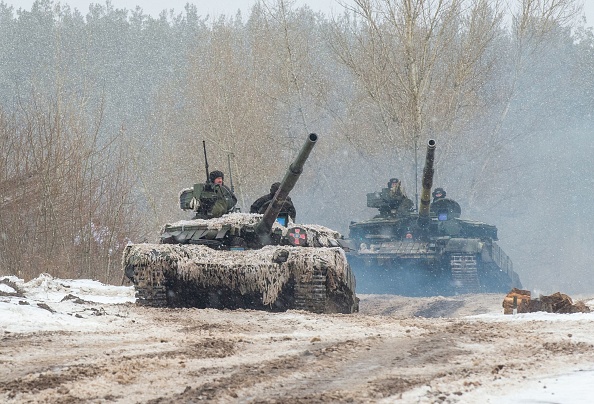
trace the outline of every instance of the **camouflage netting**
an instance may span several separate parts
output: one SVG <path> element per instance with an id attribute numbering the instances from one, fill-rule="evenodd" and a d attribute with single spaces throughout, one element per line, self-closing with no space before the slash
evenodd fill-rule
<path id="1" fill-rule="evenodd" d="M 248 227 L 255 227 L 262 218 L 263 214 L 239 213 L 230 213 L 219 218 L 184 220 L 168 224 L 164 226 L 161 232 L 171 231 L 173 229 L 180 229 L 196 227 L 212 230 L 220 230 L 225 226 L 230 226 L 230 230 Z M 319 247 L 334 247 L 338 246 L 335 240 L 342 238 L 341 233 L 321 225 L 292 224 L 287 228 L 275 222 L 272 229 L 273 232 L 280 231 L 284 237 L 287 235 L 289 228 L 296 226 L 300 227 L 306 230 L 308 238 L 312 246 Z"/>
<path id="2" fill-rule="evenodd" d="M 172 279 L 195 283 L 206 288 L 226 287 L 243 294 L 255 292 L 262 296 L 262 304 L 269 305 L 276 301 L 284 285 L 291 279 L 307 282 L 312 278 L 314 268 L 327 268 L 327 287 L 331 292 L 343 285 L 350 290 L 355 290 L 354 278 L 348 266 L 344 251 L 340 248 L 320 248 L 277 246 L 268 246 L 258 250 L 232 251 L 220 251 L 199 245 L 138 244 L 127 247 L 123 257 L 123 267 L 130 263 L 138 268 L 143 268 L 153 274 L 142 278 L 161 282 L 165 279 Z M 273 261 L 274 256 L 285 251 L 289 253 L 287 261 L 279 264 Z"/>
<path id="3" fill-rule="evenodd" d="M 259 214 L 237 213 L 230 213 L 218 218 L 204 219 L 183 220 L 173 223 L 166 224 L 163 228 L 174 227 L 194 226 L 198 225 L 206 228 L 219 230 L 225 225 L 230 225 L 233 227 L 255 226 L 263 216 Z M 275 227 L 279 224 L 275 224 Z"/>

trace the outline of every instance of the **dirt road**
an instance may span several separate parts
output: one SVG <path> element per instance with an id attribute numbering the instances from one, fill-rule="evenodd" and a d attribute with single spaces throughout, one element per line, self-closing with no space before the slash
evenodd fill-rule
<path id="1" fill-rule="evenodd" d="M 352 315 L 322 315 L 296 311 L 280 313 L 186 309 L 159 309 L 138 307 L 132 304 L 110 305 L 80 302 L 74 316 L 101 318 L 104 326 L 84 330 L 25 333 L 4 332 L 0 337 L 0 402 L 97 403 L 191 403 L 198 402 L 245 403 L 287 403 L 368 402 L 453 403 L 486 402 L 485 397 L 496 397 L 538 382 L 544 376 L 568 369 L 591 369 L 594 358 L 594 322 L 577 315 L 566 315 L 561 320 L 547 321 L 530 315 L 502 316 L 501 295 L 471 295 L 448 298 L 407 298 L 392 296 L 361 295 L 360 313 Z"/>

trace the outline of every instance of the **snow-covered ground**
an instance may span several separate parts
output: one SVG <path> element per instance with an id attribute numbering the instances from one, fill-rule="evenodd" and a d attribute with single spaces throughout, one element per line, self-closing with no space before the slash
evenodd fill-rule
<path id="1" fill-rule="evenodd" d="M 89 302 L 99 303 L 111 306 L 135 301 L 133 287 L 103 285 L 99 282 L 91 280 L 71 280 L 55 279 L 47 274 L 43 274 L 27 283 L 13 276 L 0 278 L 0 297 L 0 331 L 14 333 L 28 333 L 44 331 L 66 331 L 95 330 L 105 326 L 105 319 L 97 315 L 96 308 L 90 309 L 84 305 L 77 304 L 77 299 Z M 1 283 L 3 279 L 8 283 Z M 53 311 L 47 310 L 50 306 Z"/>
<path id="2" fill-rule="evenodd" d="M 135 306 L 133 287 L 105 285 L 95 281 L 59 279 L 43 274 L 29 282 L 13 277 L 0 277 L 0 386 L 0 402 L 56 402 L 59 396 L 85 402 L 143 402 L 158 399 L 162 402 L 191 402 L 203 399 L 219 402 L 282 402 L 281 397 L 299 399 L 303 402 L 395 402 L 524 403 L 591 403 L 594 392 L 594 313 L 561 314 L 539 313 L 504 315 L 501 305 L 504 295 L 470 295 L 451 298 L 407 298 L 385 295 L 361 295 L 361 312 L 353 315 L 322 315 L 296 311 L 273 313 L 244 310 L 154 309 Z M 156 387 L 154 376 L 176 374 L 168 384 Z M 266 370 L 266 378 L 259 378 L 254 368 Z M 592 309 L 594 300 L 587 297 L 584 301 Z"/>

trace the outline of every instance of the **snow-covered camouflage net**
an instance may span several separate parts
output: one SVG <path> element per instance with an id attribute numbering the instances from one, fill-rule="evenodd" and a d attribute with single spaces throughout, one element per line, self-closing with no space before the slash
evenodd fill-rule
<path id="1" fill-rule="evenodd" d="M 327 287 L 331 292 L 343 285 L 349 290 L 355 291 L 355 282 L 342 248 L 322 248 L 276 246 L 267 246 L 258 250 L 232 251 L 219 251 L 200 245 L 145 244 L 128 245 L 123 257 L 123 267 L 132 264 L 149 272 L 143 279 L 150 279 L 160 283 L 165 279 L 175 279 L 194 283 L 206 288 L 226 287 L 243 294 L 255 292 L 262 296 L 262 303 L 266 305 L 274 303 L 285 284 L 291 279 L 308 282 L 312 278 L 313 268 L 324 266 L 327 272 Z M 274 262 L 273 257 L 281 251 L 289 252 L 287 261 L 279 264 Z M 155 277 L 156 273 L 163 274 Z"/>
<path id="2" fill-rule="evenodd" d="M 220 230 L 225 226 L 229 226 L 233 229 L 238 229 L 246 227 L 255 227 L 262 218 L 263 214 L 239 213 L 230 213 L 219 218 L 205 219 L 182 220 L 174 223 L 166 224 L 161 231 L 162 233 L 173 228 L 183 230 L 184 228 L 197 227 L 213 230 Z M 311 245 L 318 247 L 335 247 L 339 245 L 334 241 L 343 238 L 340 233 L 324 226 L 312 224 L 298 224 L 290 223 L 287 228 L 274 221 L 272 232 L 280 231 L 285 237 L 290 227 L 298 226 L 306 230 L 308 239 Z"/>
<path id="3" fill-rule="evenodd" d="M 230 225 L 234 227 L 255 226 L 261 219 L 263 215 L 259 214 L 239 213 L 229 213 L 218 218 L 183 220 L 173 223 L 169 223 L 164 226 L 164 228 L 169 227 L 180 227 L 199 226 L 211 229 L 220 230 L 225 225 Z M 278 226 L 283 227 L 275 223 L 274 228 Z"/>
<path id="4" fill-rule="evenodd" d="M 314 246 L 328 247 L 333 246 L 331 247 L 337 246 L 335 239 L 336 240 L 343 238 L 340 233 L 336 231 L 320 225 L 314 225 L 308 224 L 306 225 L 297 225 L 300 227 L 304 228 L 307 232 L 308 239 L 313 241 Z"/>

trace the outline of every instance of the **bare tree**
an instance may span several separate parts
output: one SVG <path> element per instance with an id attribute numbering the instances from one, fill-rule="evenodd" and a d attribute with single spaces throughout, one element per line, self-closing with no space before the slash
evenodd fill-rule
<path id="1" fill-rule="evenodd" d="M 514 161 L 511 151 L 519 141 L 525 142 L 537 131 L 541 129 L 541 124 L 536 120 L 531 123 L 531 129 L 525 128 L 521 130 L 505 130 L 504 128 L 519 92 L 519 83 L 529 81 L 531 72 L 535 65 L 545 62 L 541 57 L 546 55 L 546 48 L 555 42 L 555 37 L 563 36 L 563 27 L 570 27 L 580 13 L 581 5 L 576 0 L 525 0 L 512 2 L 508 11 L 511 18 L 511 42 L 504 52 L 496 52 L 498 58 L 505 61 L 507 69 L 500 69 L 501 78 L 497 81 L 497 96 L 486 106 L 492 111 L 489 124 L 481 126 L 483 135 L 480 140 L 473 140 L 465 142 L 468 155 L 481 155 L 480 163 L 474 167 L 467 188 L 476 192 L 470 192 L 468 203 L 472 206 L 477 201 L 483 204 L 487 202 L 480 195 L 484 193 L 485 178 L 489 178 L 491 184 L 490 203 L 494 205 L 500 204 L 503 200 L 520 196 L 518 189 L 525 189 L 516 182 L 517 172 L 530 170 L 525 161 Z M 526 116 L 536 116 L 527 110 L 522 112 Z"/>
<path id="2" fill-rule="evenodd" d="M 1 152 L 0 199 L 2 206 L 0 222 L 3 231 L 0 240 L 0 260 L 3 271 L 26 278 L 32 278 L 45 271 L 60 277 L 86 277 L 113 282 L 121 280 L 119 272 L 114 271 L 114 266 L 119 266 L 119 256 L 124 246 L 126 231 L 134 229 L 125 225 L 130 204 L 132 184 L 128 175 L 125 153 L 115 154 L 119 149 L 117 134 L 110 138 L 99 135 L 100 118 L 96 122 L 98 126 L 88 129 L 84 112 L 77 103 L 66 103 L 62 100 L 46 101 L 38 98 L 34 103 L 22 103 L 20 109 L 12 114 L 0 113 L 0 148 Z"/>
<path id="3" fill-rule="evenodd" d="M 256 71 L 248 39 L 234 21 L 222 18 L 203 31 L 195 43 L 183 81 L 175 83 L 176 93 L 171 93 L 169 88 L 163 88 L 159 110 L 154 114 L 160 118 L 155 124 L 156 133 L 156 159 L 159 172 L 152 178 L 159 184 L 167 182 L 162 189 L 165 194 L 176 195 L 180 189 L 205 180 L 205 171 L 202 147 L 202 141 L 206 142 L 210 170 L 218 169 L 227 172 L 227 184 L 230 176 L 228 169 L 231 162 L 234 185 L 242 205 L 249 205 L 244 193 L 244 187 L 251 179 L 264 177 L 278 163 L 269 146 L 275 143 L 274 138 L 276 120 L 274 112 L 275 100 L 260 96 L 267 76 L 261 71 Z M 166 205 L 171 205 L 171 197 Z"/>
<path id="4" fill-rule="evenodd" d="M 515 92 L 513 83 L 502 90 L 493 88 L 509 61 L 503 44 L 509 43 L 505 23 L 505 3 L 500 0 L 356 0 L 351 12 L 336 21 L 332 43 L 339 60 L 351 70 L 361 91 L 352 109 L 367 117 L 358 123 L 365 126 L 357 132 L 367 134 L 357 139 L 359 146 L 375 154 L 388 147 L 407 150 L 407 159 L 415 159 L 415 177 L 419 171 L 416 154 L 420 141 L 432 137 L 439 139 L 440 158 L 456 157 L 451 160 L 461 161 L 460 148 L 473 159 L 480 161 L 479 167 L 475 167 L 473 184 L 468 184 L 467 189 L 472 189 L 485 178 L 485 172 L 500 166 L 502 142 L 506 140 L 500 129 Z M 517 39 L 512 42 L 516 56 L 512 62 L 516 76 L 522 73 L 520 66 L 526 55 L 525 39 L 532 35 L 536 38 L 543 38 L 552 28 L 566 21 L 575 9 L 573 0 L 521 1 L 521 16 L 513 20 Z"/>
<path id="5" fill-rule="evenodd" d="M 418 185 L 419 165 L 417 151 L 428 138 L 438 138 L 442 157 L 472 121 L 484 113 L 485 100 L 480 90 L 491 74 L 496 58 L 488 49 L 501 33 L 502 6 L 499 1 L 465 0 L 434 1 L 422 0 L 356 0 L 352 18 L 347 14 L 336 22 L 333 37 L 333 46 L 338 57 L 353 73 L 361 90 L 361 95 L 354 109 L 367 118 L 361 122 L 364 126 L 357 132 L 367 133 L 358 140 L 361 147 L 375 154 L 387 148 L 395 149 L 400 155 L 401 161 L 411 161 L 412 175 L 404 175 Z"/>
<path id="6" fill-rule="evenodd" d="M 183 81 L 174 84 L 180 90 L 174 94 L 166 86 L 161 94 L 161 106 L 156 114 L 161 122 L 157 123 L 159 159 L 160 176 L 177 188 L 163 184 L 169 195 L 176 195 L 180 188 L 204 180 L 204 173 L 201 141 L 206 140 L 210 169 L 226 170 L 231 166 L 235 188 L 242 208 L 246 210 L 261 193 L 268 190 L 272 182 L 281 180 L 290 161 L 306 134 L 320 129 L 320 123 L 325 117 L 318 103 L 318 95 L 324 85 L 323 69 L 319 69 L 314 54 L 318 45 L 322 43 L 315 28 L 316 16 L 309 10 L 293 10 L 285 0 L 272 3 L 257 3 L 246 23 L 232 19 L 222 18 L 213 22 L 201 32 L 189 57 L 189 66 Z M 185 158 L 180 150 L 190 150 L 192 164 L 180 165 L 179 161 Z M 170 220 L 174 212 L 170 212 L 165 220 Z M 167 202 L 171 207 L 172 198 Z"/>
<path id="7" fill-rule="evenodd" d="M 380 145 L 387 143 L 405 145 L 410 149 L 415 148 L 419 138 L 430 133 L 450 131 L 464 119 L 477 113 L 477 89 L 489 76 L 492 56 L 487 55 L 488 47 L 497 34 L 497 29 L 502 17 L 499 2 L 475 1 L 470 3 L 462 0 L 442 1 L 412 0 L 393 1 L 377 0 L 356 0 L 355 19 L 351 22 L 343 20 L 336 26 L 334 46 L 340 59 L 354 72 L 369 101 L 374 107 L 381 122 Z"/>

